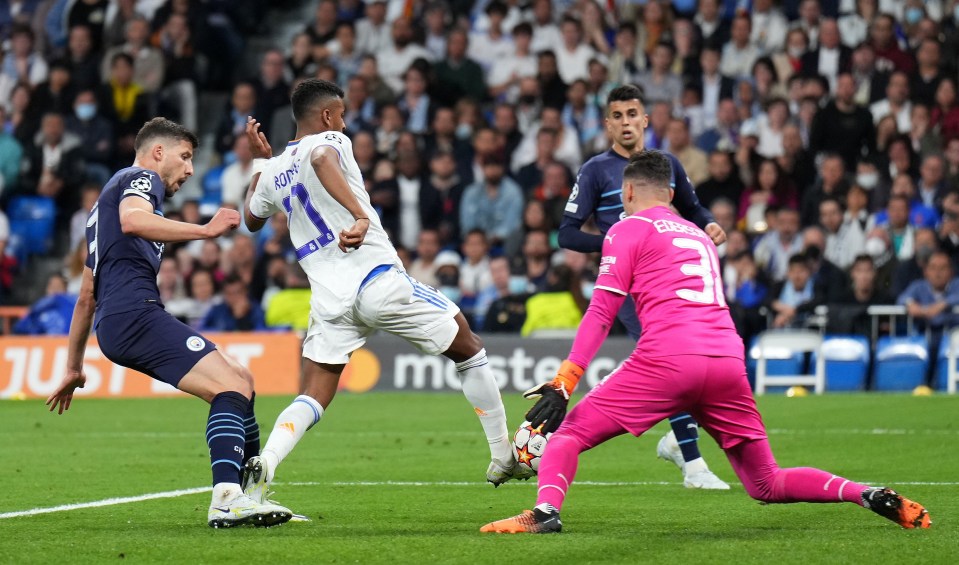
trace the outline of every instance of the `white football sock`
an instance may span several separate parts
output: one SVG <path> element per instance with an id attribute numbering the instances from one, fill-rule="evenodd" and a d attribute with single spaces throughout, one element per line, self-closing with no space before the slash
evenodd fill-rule
<path id="1" fill-rule="evenodd" d="M 478 353 L 468 360 L 456 364 L 456 370 L 461 379 L 463 392 L 478 416 L 486 434 L 490 447 L 491 457 L 505 463 L 513 459 L 512 447 L 509 438 L 505 410 L 500 393 L 488 363 L 485 349 L 481 349 Z"/>
<path id="2" fill-rule="evenodd" d="M 223 482 L 214 485 L 212 493 L 212 499 L 211 506 L 217 506 L 231 501 L 243 492 L 241 485 L 234 483 Z"/>
<path id="3" fill-rule="evenodd" d="M 293 449 L 298 442 L 312 426 L 319 422 L 324 412 L 323 408 L 314 398 L 304 395 L 300 395 L 279 415 L 267 442 L 261 453 L 261 457 L 267 461 L 267 481 L 271 482 L 280 463 Z"/>

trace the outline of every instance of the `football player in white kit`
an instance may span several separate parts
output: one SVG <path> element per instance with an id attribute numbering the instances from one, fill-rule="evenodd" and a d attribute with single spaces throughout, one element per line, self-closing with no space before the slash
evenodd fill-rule
<path id="1" fill-rule="evenodd" d="M 248 229 L 258 231 L 272 214 L 286 212 L 297 259 L 310 280 L 312 294 L 309 326 L 303 344 L 303 372 L 300 395 L 280 414 L 261 454 L 250 459 L 244 469 L 244 490 L 256 500 L 263 500 L 277 467 L 309 429 L 319 421 L 335 395 L 339 378 L 353 352 L 362 346 L 374 330 L 384 330 L 407 340 L 425 354 L 444 355 L 454 362 L 467 400 L 471 403 L 485 431 L 492 455 L 486 479 L 496 486 L 513 478 L 530 478 L 517 465 L 509 436 L 503 403 L 480 338 L 472 332 L 458 307 L 436 290 L 413 279 L 405 271 L 370 202 L 349 138 L 345 136 L 343 90 L 329 81 L 309 79 L 297 86 L 292 95 L 292 108 L 297 127 L 296 137 L 279 156 L 255 161 L 251 184 L 246 196 L 245 219 Z M 255 119 L 249 117 L 246 131 L 255 157 L 272 156 L 272 150 Z"/>

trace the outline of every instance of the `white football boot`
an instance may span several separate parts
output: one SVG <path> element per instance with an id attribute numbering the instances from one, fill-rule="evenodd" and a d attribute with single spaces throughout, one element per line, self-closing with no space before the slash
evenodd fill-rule
<path id="1" fill-rule="evenodd" d="M 496 487 L 512 479 L 523 480 L 527 480 L 535 475 L 532 470 L 520 465 L 515 459 L 515 455 L 511 454 L 510 460 L 505 462 L 498 459 L 492 459 L 486 472 L 487 481 L 491 483 Z"/>
<path id="2" fill-rule="evenodd" d="M 254 456 L 247 460 L 242 472 L 241 485 L 243 489 L 243 493 L 257 503 L 281 506 L 269 498 L 273 493 L 270 489 L 270 483 L 267 479 L 268 475 L 268 465 L 267 460 L 258 456 Z M 311 521 L 307 516 L 293 513 L 290 519 L 293 522 L 304 522 Z"/>
<path id="3" fill-rule="evenodd" d="M 208 514 L 208 525 L 214 528 L 229 528 L 246 524 L 251 524 L 258 527 L 269 527 L 281 524 L 290 520 L 293 514 L 290 510 L 282 506 L 270 503 L 266 504 L 259 504 L 243 493 L 239 493 L 233 498 L 218 504 L 211 504 Z"/>
<path id="4" fill-rule="evenodd" d="M 683 457 L 681 449 L 672 430 L 670 430 L 659 442 L 657 446 L 657 456 L 676 465 L 684 474 L 684 487 L 693 489 L 716 490 L 729 490 L 730 486 L 719 478 L 707 468 L 704 461 L 702 461 L 702 468 L 692 473 L 686 474 L 686 463 Z"/>

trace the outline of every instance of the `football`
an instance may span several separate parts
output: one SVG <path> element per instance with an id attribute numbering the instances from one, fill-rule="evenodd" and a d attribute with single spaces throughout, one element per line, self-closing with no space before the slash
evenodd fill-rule
<path id="1" fill-rule="evenodd" d="M 537 472 L 540 460 L 545 451 L 551 433 L 543 434 L 540 427 L 533 428 L 529 421 L 524 421 L 514 435 L 514 447 L 519 465 Z"/>

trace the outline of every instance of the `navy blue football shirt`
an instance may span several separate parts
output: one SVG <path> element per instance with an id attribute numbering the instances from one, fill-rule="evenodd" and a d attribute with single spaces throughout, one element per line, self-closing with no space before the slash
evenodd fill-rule
<path id="1" fill-rule="evenodd" d="M 165 186 L 156 172 L 138 167 L 130 167 L 118 171 L 105 185 L 97 202 L 88 216 L 86 232 L 89 255 L 85 264 L 94 272 L 94 296 L 96 300 L 96 317 L 98 321 L 107 316 L 142 309 L 160 304 L 157 276 L 164 245 L 122 232 L 119 213 L 120 202 L 125 198 L 141 198 L 151 203 L 155 213 L 162 216 L 162 206 L 165 196 Z"/>

